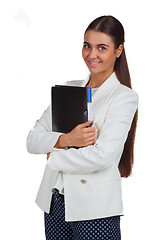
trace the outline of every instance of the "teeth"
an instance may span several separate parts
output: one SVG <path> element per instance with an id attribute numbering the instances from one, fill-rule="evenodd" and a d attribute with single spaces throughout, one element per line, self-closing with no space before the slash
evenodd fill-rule
<path id="1" fill-rule="evenodd" d="M 91 64 L 97 64 L 101 62 L 94 62 L 90 61 Z"/>

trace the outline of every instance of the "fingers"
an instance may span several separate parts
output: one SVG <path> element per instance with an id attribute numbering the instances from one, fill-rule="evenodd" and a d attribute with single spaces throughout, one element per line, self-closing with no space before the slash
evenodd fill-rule
<path id="1" fill-rule="evenodd" d="M 93 125 L 93 127 L 89 127 L 89 126 L 92 122 L 93 121 L 89 121 L 78 125 L 69 133 L 68 134 L 68 146 L 76 146 L 78 147 L 91 145 L 95 143 L 96 137 L 96 129 Z"/>
<path id="2" fill-rule="evenodd" d="M 78 125 L 80 129 L 81 128 L 85 128 L 89 126 L 92 122 L 91 120 L 90 120 L 86 122 Z"/>
<path id="3" fill-rule="evenodd" d="M 95 134 L 87 134 L 87 139 L 86 137 L 85 142 L 86 146 L 94 144 L 96 139 L 95 136 Z"/>
<path id="4" fill-rule="evenodd" d="M 94 134 L 96 133 L 96 128 L 94 127 L 90 127 L 82 129 L 83 132 L 86 133 L 91 134 L 89 133 Z"/>
<path id="5" fill-rule="evenodd" d="M 89 146 L 94 144 L 96 142 L 94 141 L 90 141 L 88 145 Z"/>
<path id="6" fill-rule="evenodd" d="M 85 145 L 86 146 L 93 145 L 95 143 L 95 139 L 93 140 L 90 139 Z"/>
<path id="7" fill-rule="evenodd" d="M 95 138 L 96 133 L 95 132 L 94 130 L 93 132 L 92 132 L 87 133 L 87 136 L 86 134 L 87 138 Z"/>
<path id="8" fill-rule="evenodd" d="M 86 132 L 92 132 L 96 131 L 96 128 L 93 126 L 93 127 L 89 125 L 92 125 L 90 124 L 94 125 L 93 124 L 93 121 L 90 121 L 77 125 L 77 128 L 85 130 L 83 131 Z"/>

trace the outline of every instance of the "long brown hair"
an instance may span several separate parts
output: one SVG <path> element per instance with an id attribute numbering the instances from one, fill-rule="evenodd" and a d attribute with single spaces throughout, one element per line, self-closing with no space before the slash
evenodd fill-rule
<path id="1" fill-rule="evenodd" d="M 116 50 L 119 46 L 119 45 L 123 44 L 123 50 L 120 57 L 116 59 L 114 70 L 118 79 L 120 83 L 130 88 L 132 88 L 131 84 L 131 80 L 127 62 L 124 46 L 124 29 L 122 25 L 117 19 L 112 16 L 102 16 L 98 18 L 97 18 L 93 21 L 90 24 L 87 28 L 85 32 L 85 33 L 89 30 L 94 30 L 105 33 L 111 37 L 114 43 L 114 46 Z M 123 177 L 127 177 L 131 175 L 134 161 L 134 146 L 136 129 L 137 125 L 138 113 L 138 108 L 136 112 L 137 113 L 135 113 L 127 139 L 125 143 L 124 148 L 119 164 L 119 170 L 122 178 Z"/>

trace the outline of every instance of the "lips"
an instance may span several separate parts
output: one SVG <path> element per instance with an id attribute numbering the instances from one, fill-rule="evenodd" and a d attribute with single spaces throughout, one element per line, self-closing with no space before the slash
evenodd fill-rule
<path id="1" fill-rule="evenodd" d="M 100 64 L 102 62 L 100 61 L 92 61 L 90 60 L 88 61 L 91 66 L 96 66 Z"/>

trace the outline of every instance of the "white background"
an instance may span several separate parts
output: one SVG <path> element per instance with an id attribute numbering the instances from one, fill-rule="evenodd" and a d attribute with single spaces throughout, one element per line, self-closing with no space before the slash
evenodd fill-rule
<path id="1" fill-rule="evenodd" d="M 160 101 L 159 80 L 159 58 L 160 54 L 159 47 L 160 42 L 159 29 L 160 18 L 159 13 L 159 3 L 155 0 L 150 1 L 138 0 L 131 1 L 123 0 L 112 1 L 102 0 L 95 1 L 87 0 L 76 1 L 72 0 L 66 1 L 42 0 L 16 0 L 12 1 L 6 0 L 0 2 L 0 102 L 1 122 L 0 126 L 1 150 L 0 185 L 0 239 L 7 240 L 11 239 L 24 240 L 44 240 L 43 212 L 35 205 L 35 198 L 43 173 L 46 162 L 46 155 L 30 155 L 26 149 L 26 138 L 30 129 L 50 103 L 50 89 L 52 85 L 62 83 L 67 80 L 82 79 L 89 73 L 82 59 L 81 54 L 84 30 L 93 19 L 102 15 L 113 15 L 121 21 L 125 29 L 126 35 L 125 47 L 132 80 L 133 89 L 138 92 L 140 100 L 139 105 L 139 116 L 135 148 L 135 163 L 132 177 L 123 180 L 123 196 L 125 215 L 121 220 L 122 240 L 146 240 L 159 239 L 160 187 L 159 171 L 160 167 L 159 147 L 160 123 L 159 105 Z"/>

